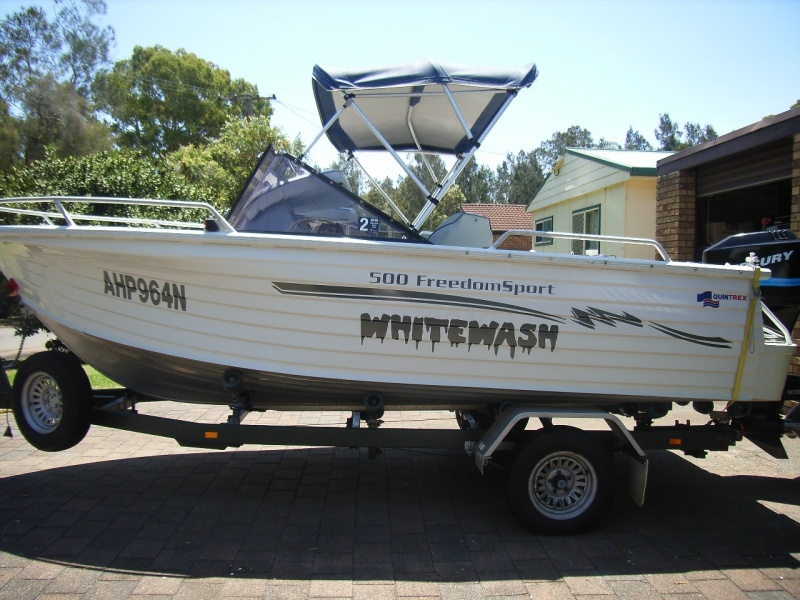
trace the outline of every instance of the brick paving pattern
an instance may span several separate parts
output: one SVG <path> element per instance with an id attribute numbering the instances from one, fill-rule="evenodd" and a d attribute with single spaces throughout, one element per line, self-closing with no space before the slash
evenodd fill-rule
<path id="1" fill-rule="evenodd" d="M 535 536 L 520 527 L 506 509 L 501 471 L 480 475 L 471 459 L 459 451 L 387 450 L 372 461 L 365 450 L 343 448 L 247 447 L 222 452 L 182 448 L 170 440 L 93 426 L 84 442 L 69 451 L 51 454 L 36 451 L 17 433 L 12 439 L 0 437 L 0 598 L 177 600 L 282 598 L 413 599 L 529 598 L 544 599 L 781 599 L 800 598 L 800 440 L 785 440 L 790 460 L 774 460 L 748 442 L 700 460 L 668 452 L 652 452 L 646 507 L 638 509 L 626 495 L 627 461 L 617 460 L 620 488 L 609 516 L 591 532 L 568 537 Z M 165 403 L 144 404 L 140 412 L 206 422 L 224 422 L 225 409 Z M 276 424 L 344 424 L 345 413 L 252 413 L 245 423 Z M 455 427 L 451 413 L 408 413 L 385 417 L 418 427 Z"/>

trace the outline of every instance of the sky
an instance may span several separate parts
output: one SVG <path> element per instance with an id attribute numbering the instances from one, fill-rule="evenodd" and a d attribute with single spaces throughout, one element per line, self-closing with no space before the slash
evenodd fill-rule
<path id="1" fill-rule="evenodd" d="M 107 0 L 108 11 L 103 21 L 116 32 L 113 60 L 129 59 L 135 46 L 161 45 L 171 50 L 184 49 L 257 86 L 261 95 L 275 95 L 273 122 L 292 138 L 299 134 L 306 144 L 312 140 L 320 127 L 311 90 L 311 74 L 314 64 L 335 68 L 366 68 L 401 63 L 426 57 L 444 62 L 491 67 L 517 67 L 534 62 L 541 74 L 533 85 L 520 93 L 476 155 L 478 161 L 494 168 L 508 152 L 533 149 L 556 133 L 576 124 L 590 131 L 594 138 L 624 143 L 629 126 L 643 134 L 654 147 L 659 115 L 667 112 L 675 123 L 711 124 L 720 136 L 790 108 L 800 97 L 800 0 L 563 0 L 559 2 L 539 0 L 382 0 Z M 32 4 L 53 10 L 50 0 L 0 0 L 2 16 Z M 310 154 L 316 163 L 326 167 L 336 156 L 326 140 Z"/>

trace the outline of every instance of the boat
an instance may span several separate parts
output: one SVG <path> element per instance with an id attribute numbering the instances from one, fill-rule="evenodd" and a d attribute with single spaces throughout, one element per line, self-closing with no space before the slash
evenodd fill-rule
<path id="1" fill-rule="evenodd" d="M 429 234 L 423 227 L 514 97 L 537 79 L 535 65 L 511 70 L 473 69 L 422 61 L 383 69 L 347 72 L 315 66 L 311 81 L 323 129 L 298 158 L 267 148 L 231 211 L 224 216 L 208 203 L 167 200 L 63 197 L 2 199 L 0 211 L 15 215 L 0 230 L 0 266 L 9 288 L 73 353 L 41 352 L 21 363 L 12 390 L 2 376 L 0 394 L 10 394 L 18 427 L 34 447 L 51 452 L 72 447 L 83 438 L 91 424 L 171 437 L 183 445 L 221 449 L 246 443 L 367 447 L 375 457 L 378 447 L 464 448 L 481 471 L 491 462 L 507 464 L 507 491 L 511 512 L 537 532 L 572 533 L 594 524 L 612 504 L 616 479 L 611 452 L 622 451 L 631 457 L 631 494 L 640 506 L 644 500 L 648 463 L 644 449 L 673 449 L 701 458 L 709 450 L 726 450 L 746 435 L 776 456 L 785 455 L 779 439 L 786 431 L 800 431 L 800 415 L 780 416 L 780 407 L 794 346 L 788 328 L 761 301 L 777 254 L 718 264 L 673 261 L 658 242 L 642 239 L 514 229 L 494 241 L 488 219 L 464 211 L 449 216 Z M 308 151 L 324 138 L 359 166 L 361 152 L 385 151 L 397 161 L 426 198 L 417 215 L 409 219 L 384 193 L 385 212 L 351 192 L 342 173 L 321 172 L 306 162 Z M 242 425 L 251 410 L 352 410 L 346 428 Z M 160 399 L 226 405 L 232 409 L 227 423 L 207 424 L 138 413 L 137 402 Z M 454 410 L 458 428 L 434 429 L 380 428 L 385 410 Z M 590 241 L 591 255 L 502 249 L 508 234 Z M 434 186 L 426 187 L 400 153 L 449 156 L 451 168 Z M 710 420 L 703 425 L 652 426 L 676 404 L 691 404 Z M 124 386 L 119 390 L 92 390 L 80 360 Z M 613 256 L 620 243 L 650 246 L 652 261 Z M 571 423 L 604 421 L 610 432 L 584 431 Z M 626 416 L 636 420 L 633 432 L 620 420 Z M 530 419 L 541 421 L 541 429 L 526 428 Z"/>
<path id="2" fill-rule="evenodd" d="M 649 244 L 653 260 L 502 250 L 485 218 L 467 213 L 454 214 L 428 236 L 421 233 L 429 217 L 515 96 L 537 79 L 535 64 L 512 70 L 473 69 L 424 61 L 384 69 L 344 71 L 315 66 L 311 81 L 323 129 L 299 158 L 268 148 L 230 212 L 225 216 L 206 203 L 92 197 L 92 205 L 123 204 L 204 211 L 198 222 L 113 217 L 80 213 L 88 198 L 6 198 L 0 210 L 23 215 L 27 223 L 0 226 L 0 269 L 14 284 L 22 301 L 75 355 L 121 385 L 144 396 L 189 402 L 230 404 L 231 394 L 222 382 L 227 372 L 241 378 L 251 410 L 357 410 L 370 401 L 390 410 L 438 408 L 485 413 L 504 405 L 624 407 L 682 402 L 774 402 L 780 399 L 794 345 L 787 329 L 762 303 L 758 290 L 769 282 L 770 270 L 756 265 L 718 265 L 672 261 L 656 241 L 536 231 L 535 236 L 582 237 L 605 247 L 620 243 Z M 304 162 L 309 150 L 323 138 L 357 162 L 360 151 L 388 151 L 422 189 L 426 202 L 413 220 L 394 208 L 389 215 L 354 194 L 337 174 L 321 172 Z M 454 156 L 451 170 L 430 190 L 405 163 L 402 152 Z"/>

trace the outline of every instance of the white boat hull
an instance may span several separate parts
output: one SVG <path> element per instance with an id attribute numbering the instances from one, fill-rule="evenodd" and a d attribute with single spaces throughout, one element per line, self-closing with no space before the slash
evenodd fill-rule
<path id="1" fill-rule="evenodd" d="M 382 393 L 387 408 L 463 408 L 502 403 L 615 405 L 621 402 L 715 400 L 778 401 L 794 346 L 787 341 L 765 343 L 758 299 L 752 300 L 753 270 L 742 268 L 447 247 L 333 238 L 100 227 L 74 229 L 6 226 L 0 247 L 1 270 L 19 284 L 21 298 L 78 356 L 119 383 L 147 395 L 191 402 L 227 403 L 231 396 L 221 388 L 224 370 L 240 369 L 255 408 L 361 408 L 366 393 Z M 750 301 L 756 302 L 752 328 L 746 326 Z"/>

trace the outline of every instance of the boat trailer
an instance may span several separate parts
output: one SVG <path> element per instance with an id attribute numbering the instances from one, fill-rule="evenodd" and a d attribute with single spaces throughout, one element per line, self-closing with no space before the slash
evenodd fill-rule
<path id="1" fill-rule="evenodd" d="M 796 408 L 782 420 L 755 417 L 752 413 L 736 419 L 734 411 L 713 411 L 713 402 L 694 407 L 708 414 L 708 424 L 696 425 L 675 421 L 673 425 L 653 425 L 652 411 L 635 414 L 636 425 L 630 430 L 616 414 L 597 408 L 566 408 L 511 405 L 498 408 L 492 416 L 455 410 L 458 428 L 381 427 L 384 408 L 380 393 L 366 395 L 363 410 L 352 411 L 344 426 L 292 426 L 244 424 L 249 408 L 245 383 L 238 371 L 226 371 L 221 385 L 231 394 L 230 413 L 225 423 L 205 423 L 141 414 L 136 405 L 161 400 L 142 396 L 126 389 L 91 389 L 78 361 L 67 353 L 50 351 L 37 354 L 22 363 L 12 390 L 5 372 L 0 379 L 0 403 L 13 408 L 20 431 L 37 448 L 49 451 L 63 450 L 80 442 L 90 424 L 173 439 L 181 446 L 222 450 L 246 445 L 368 448 L 372 459 L 384 448 L 461 449 L 471 456 L 482 474 L 489 465 L 506 470 L 509 505 L 517 518 L 537 532 L 561 534 L 576 532 L 596 522 L 607 511 L 616 492 L 612 454 L 622 452 L 630 458 L 629 494 L 640 507 L 644 503 L 648 468 L 647 450 L 677 450 L 694 457 L 705 457 L 708 451 L 725 451 L 746 437 L 777 458 L 787 458 L 780 439 L 783 434 L 794 435 L 800 428 L 800 411 Z M 54 431 L 71 422 L 77 431 L 66 437 L 52 437 Z M 800 385 L 790 378 L 786 396 L 796 396 Z M 583 424 L 594 427 L 603 422 L 607 429 L 584 429 Z M 33 396 L 38 404 L 26 406 L 25 398 Z M 537 429 L 526 428 L 535 419 L 542 425 Z M 79 413 L 84 414 L 85 425 L 80 424 Z"/>

